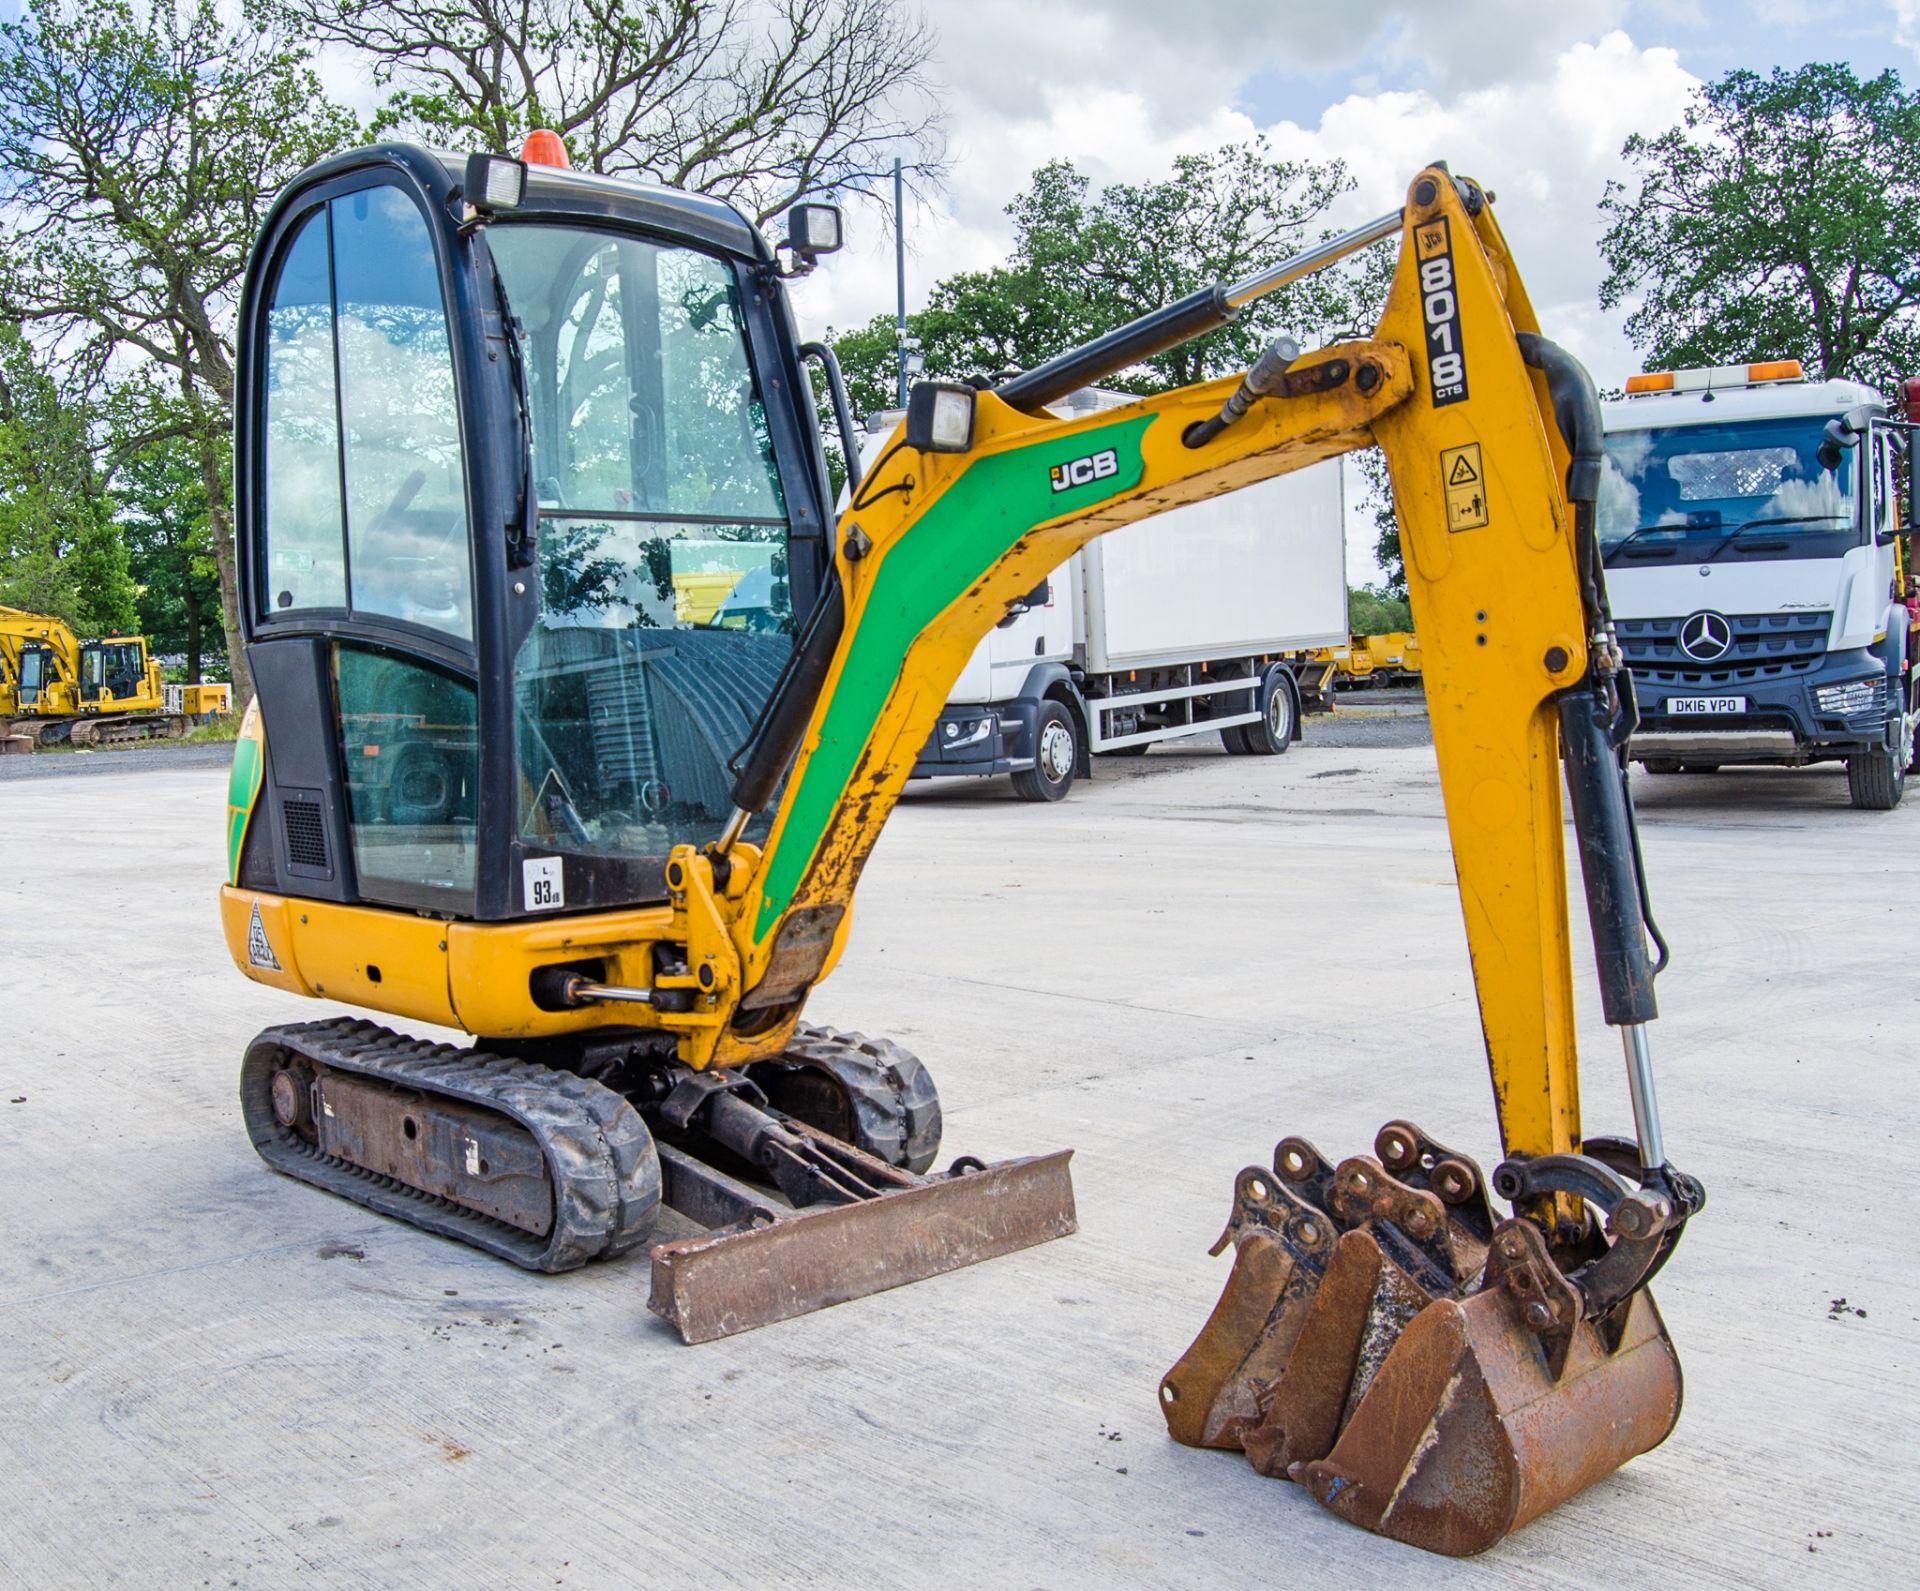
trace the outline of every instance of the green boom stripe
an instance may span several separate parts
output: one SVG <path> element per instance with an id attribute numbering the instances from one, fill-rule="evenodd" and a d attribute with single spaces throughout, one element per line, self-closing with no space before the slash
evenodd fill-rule
<path id="1" fill-rule="evenodd" d="M 1140 440 L 1154 417 L 1146 416 L 982 458 L 953 483 L 881 561 L 865 609 L 822 723 L 818 743 L 789 795 L 787 819 L 766 870 L 755 926 L 755 941 L 764 938 L 788 906 L 840 802 L 877 720 L 897 682 L 903 658 L 917 637 L 1035 526 L 1088 507 L 1135 487 L 1143 474 Z M 1053 491 L 1051 467 L 1096 455 L 1109 448 L 1116 453 L 1114 472 L 1086 485 Z"/>

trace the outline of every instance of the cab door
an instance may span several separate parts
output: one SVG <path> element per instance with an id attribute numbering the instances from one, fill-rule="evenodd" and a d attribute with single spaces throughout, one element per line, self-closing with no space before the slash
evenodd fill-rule
<path id="1" fill-rule="evenodd" d="M 250 597 L 254 611 L 250 653 L 265 724 L 278 871 L 299 894 L 471 914 L 478 864 L 478 697 L 470 501 L 442 233 L 418 190 L 379 168 L 320 184 L 280 216 L 251 333 L 258 446 L 251 450 Z"/>

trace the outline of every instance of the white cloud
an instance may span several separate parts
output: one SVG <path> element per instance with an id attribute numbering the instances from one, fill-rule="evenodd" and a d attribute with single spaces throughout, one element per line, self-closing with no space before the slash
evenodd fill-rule
<path id="1" fill-rule="evenodd" d="M 1898 44 L 1920 56 L 1920 0 L 1891 0 L 1894 17 L 1894 38 Z"/>

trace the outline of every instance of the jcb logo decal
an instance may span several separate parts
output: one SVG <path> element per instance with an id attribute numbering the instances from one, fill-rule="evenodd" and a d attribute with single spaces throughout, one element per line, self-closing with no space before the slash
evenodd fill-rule
<path id="1" fill-rule="evenodd" d="M 1427 336 L 1432 405 L 1437 408 L 1467 399 L 1468 394 L 1448 218 L 1439 217 L 1416 228 L 1416 253 L 1420 291 Z"/>
<path id="2" fill-rule="evenodd" d="M 1096 453 L 1053 466 L 1050 473 L 1052 491 L 1056 493 L 1114 476 L 1118 473 L 1118 462 L 1116 450 L 1109 448 Z"/>

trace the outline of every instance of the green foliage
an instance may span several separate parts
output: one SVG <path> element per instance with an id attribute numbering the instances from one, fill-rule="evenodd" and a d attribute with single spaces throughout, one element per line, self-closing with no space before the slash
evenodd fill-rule
<path id="1" fill-rule="evenodd" d="M 1403 590 L 1399 595 L 1382 586 L 1349 587 L 1349 625 L 1353 634 L 1368 635 L 1412 631 L 1411 610 Z"/>
<path id="2" fill-rule="evenodd" d="M 909 334 L 921 344 L 928 377 L 959 379 L 1033 367 L 1081 343 L 1215 282 L 1230 281 L 1276 262 L 1326 233 L 1326 211 L 1353 184 L 1342 165 L 1277 159 L 1263 137 L 1208 153 L 1179 156 L 1168 178 L 1141 184 L 1117 183 L 1098 190 L 1070 161 L 1052 161 L 1035 172 L 1028 188 L 1007 207 L 1015 227 L 1014 251 L 1003 266 L 949 276 L 933 289 L 926 310 L 909 317 Z M 1341 269 L 1305 279 L 1256 302 L 1235 322 L 1120 373 L 1105 383 L 1119 390 L 1153 392 L 1245 369 L 1282 330 L 1310 347 L 1373 328 L 1390 276 L 1393 253 L 1375 248 Z M 896 329 L 885 316 L 834 338 L 857 410 L 865 415 L 896 403 Z"/>
<path id="3" fill-rule="evenodd" d="M 125 550 L 115 532 L 96 474 L 88 441 L 85 407 L 62 394 L 17 325 L 0 324 L 0 604 L 57 616 L 84 636 L 131 630 L 135 624 L 134 587 Z"/>
<path id="4" fill-rule="evenodd" d="M 203 724 L 196 725 L 189 730 L 184 739 L 189 743 L 225 743 L 237 740 L 241 719 L 238 714 L 213 717 Z"/>
<path id="5" fill-rule="evenodd" d="M 1811 64 L 1769 76 L 1736 70 L 1699 90 L 1676 127 L 1628 139 L 1622 155 L 1636 170 L 1632 183 L 1610 182 L 1599 207 L 1609 224 L 1600 246 L 1608 271 L 1600 292 L 1603 308 L 1635 303 L 1624 329 L 1653 367 L 1687 367 L 1796 356 L 1822 377 L 1847 376 L 1884 386 L 1920 367 L 1920 101 L 1891 69 L 1864 83 L 1844 64 Z"/>
<path id="6" fill-rule="evenodd" d="M 91 441 L 106 453 L 102 476 L 148 445 L 172 437 L 186 438 L 202 480 L 238 702 L 252 693 L 234 637 L 234 584 L 227 479 L 233 381 L 233 315 L 248 250 L 277 191 L 302 167 L 359 140 L 356 120 L 328 103 L 305 48 L 237 17 L 214 0 L 31 0 L 20 20 L 0 24 L 0 257 L 10 265 L 0 283 L 0 314 L 35 325 L 35 342 L 56 351 L 78 386 L 96 385 L 107 371 L 138 389 Z"/>
<path id="7" fill-rule="evenodd" d="M 185 682 L 201 681 L 211 653 L 225 654 L 219 639 L 219 586 L 209 530 L 205 486 L 196 457 L 181 438 L 150 445 L 125 462 L 115 480 L 115 494 L 121 504 L 117 521 L 138 587 L 139 627 L 155 653 L 186 655 Z"/>

